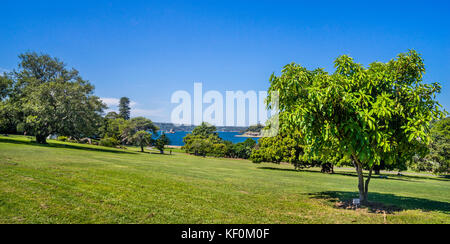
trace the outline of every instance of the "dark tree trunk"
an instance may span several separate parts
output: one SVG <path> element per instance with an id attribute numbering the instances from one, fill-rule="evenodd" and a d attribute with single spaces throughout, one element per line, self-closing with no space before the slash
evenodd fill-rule
<path id="1" fill-rule="evenodd" d="M 374 171 L 375 176 L 376 175 L 380 175 L 380 169 L 379 168 L 375 168 Z"/>
<path id="2" fill-rule="evenodd" d="M 333 174 L 334 174 L 334 168 L 333 164 L 329 163 L 324 163 L 322 164 L 321 165 L 321 169 L 322 167 L 321 171 L 322 173 Z"/>
<path id="3" fill-rule="evenodd" d="M 45 135 L 36 135 L 36 142 L 40 144 L 47 144 L 46 140 L 47 136 Z"/>
<path id="4" fill-rule="evenodd" d="M 144 148 L 145 147 L 141 146 L 141 152 L 144 152 Z"/>

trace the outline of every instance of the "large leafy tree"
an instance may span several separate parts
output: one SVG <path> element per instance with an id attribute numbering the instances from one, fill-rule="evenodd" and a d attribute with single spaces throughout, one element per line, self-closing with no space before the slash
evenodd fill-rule
<path id="1" fill-rule="evenodd" d="M 78 71 L 74 69 L 67 69 L 65 64 L 58 59 L 45 54 L 41 55 L 36 53 L 27 53 L 19 55 L 20 61 L 18 69 L 13 72 L 14 87 L 10 97 L 10 101 L 16 109 L 16 115 L 23 124 L 24 130 L 36 136 L 37 143 L 46 143 L 46 137 L 51 134 L 56 134 L 78 138 L 94 135 L 97 131 L 97 127 L 101 122 L 101 114 L 105 106 L 98 97 L 93 95 L 94 87 L 80 76 Z"/>
<path id="2" fill-rule="evenodd" d="M 335 62 L 336 71 L 331 75 L 322 69 L 308 70 L 300 65 L 292 63 L 284 67 L 280 76 L 271 75 L 269 94 L 279 96 L 280 116 L 288 122 L 281 124 L 281 131 L 298 130 L 305 144 L 305 154 L 311 158 L 326 153 L 331 147 L 335 152 L 351 159 L 358 175 L 358 183 L 359 197 L 362 203 L 367 203 L 368 195 L 368 188 L 374 166 L 379 164 L 382 160 L 387 164 L 404 164 L 416 154 L 427 154 L 427 145 L 431 142 L 430 133 L 430 122 L 435 119 L 441 118 L 444 114 L 435 98 L 436 94 L 440 92 L 441 86 L 437 83 L 427 84 L 422 81 L 425 70 L 423 60 L 417 52 L 411 51 L 400 55 L 386 63 L 377 62 L 370 64 L 367 68 L 353 61 L 353 59 L 345 55 L 338 58 Z M 370 169 L 367 178 L 363 173 L 364 168 Z"/>
<path id="3" fill-rule="evenodd" d="M 131 108 L 130 107 L 130 99 L 127 97 L 121 97 L 119 103 L 119 114 L 123 119 L 128 120 L 130 119 L 130 112 Z"/>
<path id="4" fill-rule="evenodd" d="M 143 117 L 137 117 L 127 121 L 121 118 L 115 120 L 120 120 L 125 122 L 123 128 L 120 128 L 121 133 L 120 138 L 122 142 L 133 144 L 135 140 L 134 136 L 137 132 L 141 131 L 145 131 L 151 134 L 156 134 L 159 129 L 151 120 Z"/>
<path id="5" fill-rule="evenodd" d="M 217 127 L 216 129 L 216 127 L 205 122 L 202 122 L 202 124 L 194 128 L 194 129 L 192 132 L 193 135 L 197 136 L 201 136 L 206 137 L 210 135 L 216 134 Z"/>
<path id="6" fill-rule="evenodd" d="M 103 124 L 99 129 L 99 135 L 103 138 L 113 138 L 118 141 L 122 141 L 124 140 L 123 136 L 126 136 L 124 132 L 124 131 L 130 127 L 130 121 L 126 120 L 122 118 L 113 118 L 108 116 L 104 118 L 104 120 Z"/>

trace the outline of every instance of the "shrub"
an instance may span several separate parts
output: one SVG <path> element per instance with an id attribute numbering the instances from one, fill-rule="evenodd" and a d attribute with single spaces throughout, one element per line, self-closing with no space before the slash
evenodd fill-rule
<path id="1" fill-rule="evenodd" d="M 58 136 L 57 139 L 57 141 L 60 141 L 64 142 L 68 141 L 68 137 L 64 136 Z"/>
<path id="2" fill-rule="evenodd" d="M 155 144 L 154 142 L 156 148 L 160 151 L 161 154 L 164 154 L 164 150 L 165 146 L 170 144 L 170 141 L 164 133 L 157 139 L 156 138 Z"/>
<path id="3" fill-rule="evenodd" d="M 104 138 L 100 140 L 99 143 L 100 146 L 111 147 L 115 147 L 120 144 L 119 143 L 117 139 L 113 138 Z"/>

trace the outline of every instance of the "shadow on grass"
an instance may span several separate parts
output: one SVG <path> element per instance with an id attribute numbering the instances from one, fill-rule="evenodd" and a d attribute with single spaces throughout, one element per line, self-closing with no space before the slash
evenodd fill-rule
<path id="1" fill-rule="evenodd" d="M 150 152 L 150 154 L 158 155 L 167 156 L 172 156 L 172 154 L 169 154 L 165 152 L 166 153 L 162 154 L 158 152 Z"/>
<path id="2" fill-rule="evenodd" d="M 389 213 L 397 212 L 405 210 L 421 210 L 426 212 L 431 211 L 439 211 L 450 215 L 450 203 L 446 202 L 442 202 L 426 199 L 410 197 L 398 196 L 393 194 L 389 194 L 373 192 L 369 192 L 369 202 L 371 203 L 368 207 L 369 212 L 376 212 L 385 211 Z M 358 198 L 358 192 L 330 191 L 324 191 L 326 192 L 313 193 L 309 193 L 310 198 L 317 199 L 323 199 L 333 203 L 335 203 L 336 208 L 345 205 L 341 203 L 347 203 L 351 202 L 353 198 Z"/>
<path id="3" fill-rule="evenodd" d="M 450 181 L 450 178 L 447 176 L 431 176 L 409 175 L 405 175 L 399 176 L 392 174 L 382 174 L 380 175 L 372 175 L 372 179 L 377 179 L 383 177 L 382 179 L 389 180 L 404 181 L 413 182 L 417 182 L 420 180 L 429 180 L 446 181 Z M 258 169 L 269 170 L 279 171 L 292 172 L 303 172 L 316 173 L 325 174 L 317 170 L 305 169 L 298 170 L 285 168 L 269 167 L 258 167 Z M 357 176 L 356 172 L 349 172 L 335 171 L 334 175 L 340 175 L 344 176 L 357 177 Z M 367 176 L 367 172 L 365 172 L 364 175 Z M 389 178 L 383 178 L 387 176 Z"/>
<path id="4" fill-rule="evenodd" d="M 13 138 L 0 138 L 0 143 L 11 143 L 16 144 L 27 145 L 43 147 L 58 148 L 73 149 L 89 151 L 105 152 L 112 153 L 134 154 L 137 152 L 129 152 L 112 149 L 102 148 L 95 148 L 95 146 L 89 147 L 73 144 L 68 144 L 52 143 L 52 142 L 45 144 L 39 144 L 35 142 L 29 141 L 18 140 Z"/>
<path id="5" fill-rule="evenodd" d="M 317 173 L 326 175 L 326 174 L 316 170 L 311 170 L 303 169 L 299 170 L 282 168 L 270 167 L 258 167 L 258 169 L 269 170 L 281 171 L 294 172 L 300 172 Z M 356 171 L 355 173 L 347 172 L 339 172 L 339 171 L 329 175 L 339 175 L 353 177 L 357 177 Z M 414 180 L 408 179 L 408 176 L 402 176 L 402 178 L 394 177 L 396 178 L 391 177 L 386 179 L 387 180 L 406 181 L 408 181 L 410 182 Z M 379 178 L 379 176 L 373 175 L 372 178 Z M 366 172 L 365 175 L 367 176 Z"/>

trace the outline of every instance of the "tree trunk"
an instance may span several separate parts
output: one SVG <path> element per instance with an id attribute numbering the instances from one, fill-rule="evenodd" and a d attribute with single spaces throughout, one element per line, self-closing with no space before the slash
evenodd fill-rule
<path id="1" fill-rule="evenodd" d="M 321 169 L 322 167 L 321 171 L 322 173 L 333 174 L 334 174 L 334 167 L 332 163 L 325 163 L 321 164 Z"/>
<path id="2" fill-rule="evenodd" d="M 145 147 L 141 146 L 141 152 L 144 152 L 144 148 Z"/>
<path id="3" fill-rule="evenodd" d="M 40 144 L 47 144 L 46 140 L 47 136 L 45 135 L 38 135 L 40 134 L 36 135 L 36 142 Z"/>
<path id="4" fill-rule="evenodd" d="M 381 169 L 377 168 L 375 169 L 374 170 L 374 174 L 376 175 L 380 175 L 380 170 Z"/>
<path id="5" fill-rule="evenodd" d="M 370 169 L 369 174 L 366 180 L 367 181 L 364 181 L 363 168 L 362 163 L 358 160 L 356 156 L 353 155 L 353 162 L 357 172 L 358 176 L 358 184 L 359 196 L 360 204 L 363 205 L 367 205 L 368 201 L 368 186 L 372 175 L 373 167 L 373 165 Z"/>

